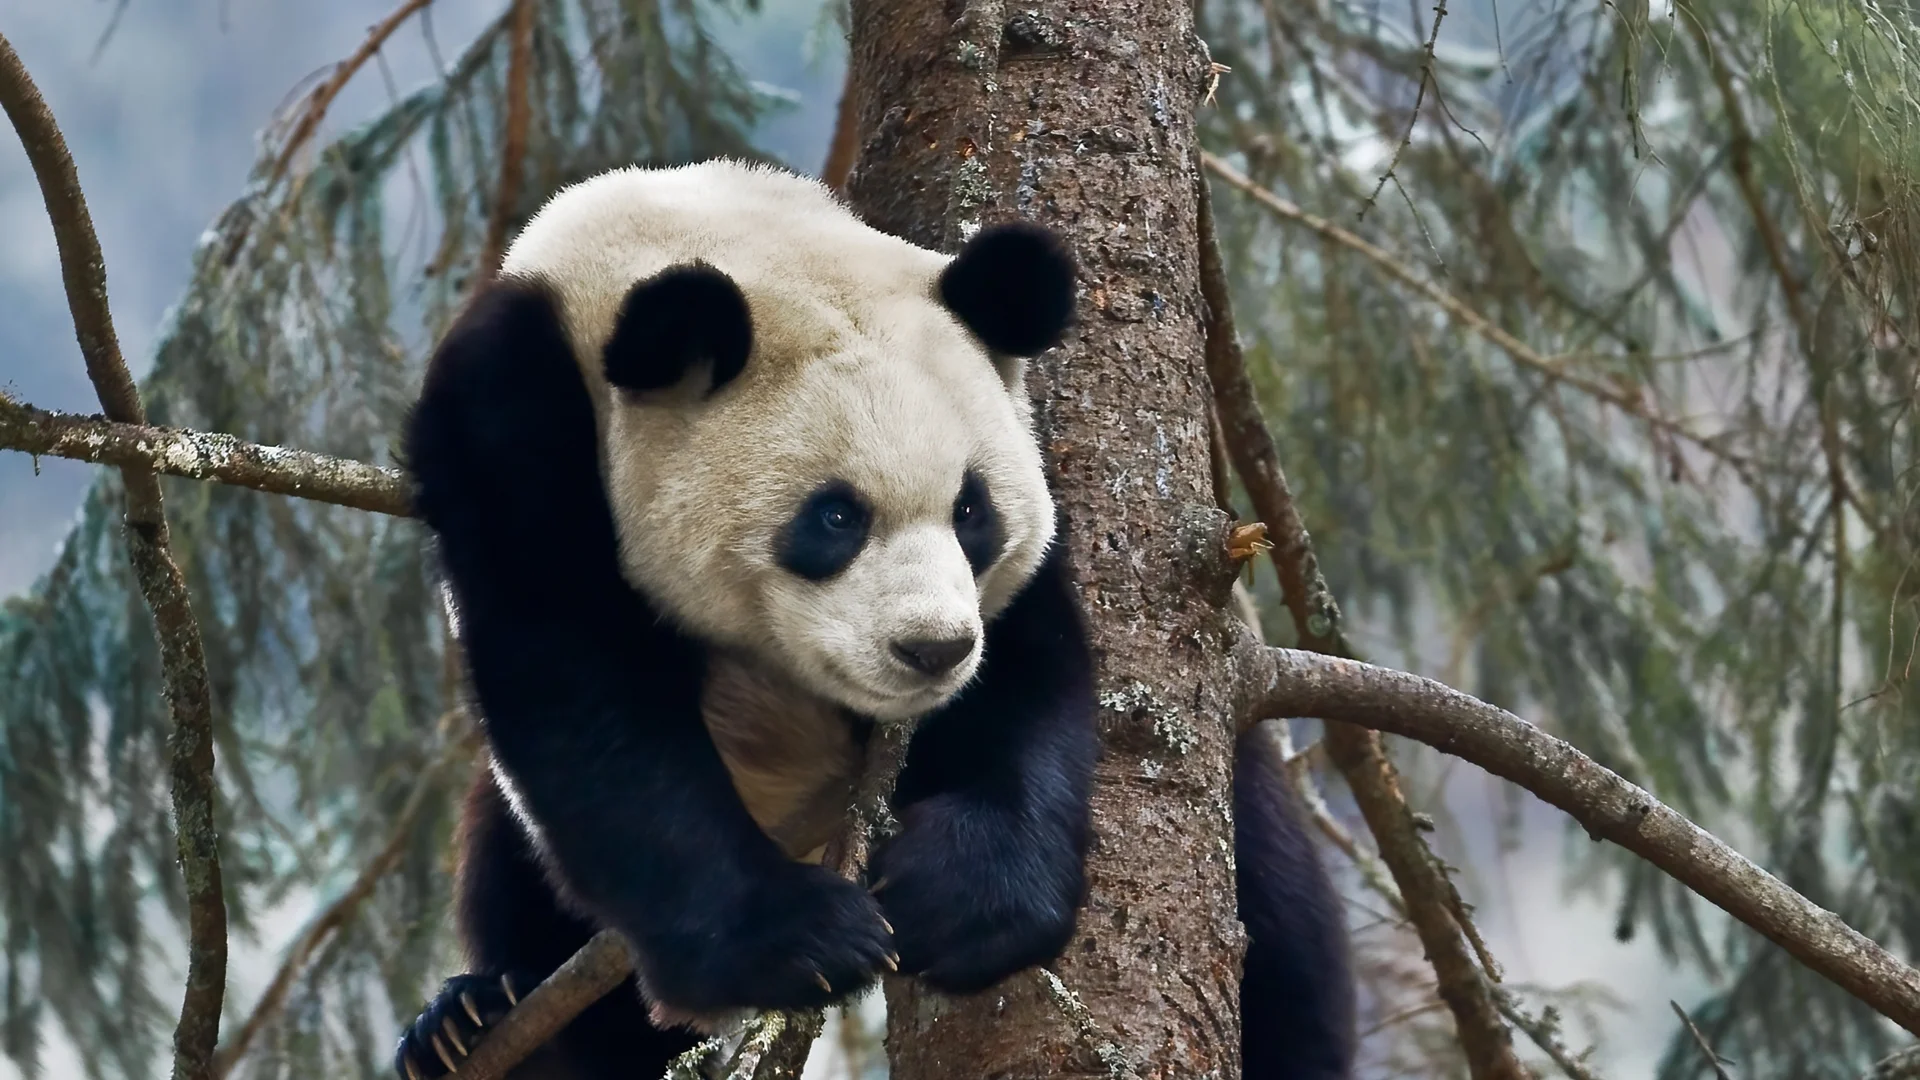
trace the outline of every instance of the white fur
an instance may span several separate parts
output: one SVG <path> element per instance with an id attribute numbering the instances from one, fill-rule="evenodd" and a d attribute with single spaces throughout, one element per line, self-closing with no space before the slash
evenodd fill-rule
<path id="1" fill-rule="evenodd" d="M 932 684 L 891 657 L 891 641 L 975 635 L 1030 579 L 1053 536 L 1053 514 L 1024 386 L 1024 361 L 991 357 L 936 299 L 936 280 L 950 258 L 869 228 L 818 182 L 763 165 L 712 161 L 673 169 L 613 171 L 560 191 L 527 225 L 504 260 L 503 274 L 539 279 L 556 292 L 599 416 L 625 575 L 680 624 L 705 641 L 747 654 L 831 702 L 886 721 L 917 715 L 951 697 L 977 670 L 980 648 L 947 677 Z M 702 259 L 732 277 L 747 298 L 754 322 L 754 349 L 742 375 L 709 399 L 703 382 L 639 405 L 608 393 L 599 358 L 629 287 L 667 267 Z M 832 477 L 854 484 L 875 509 L 872 533 L 854 564 L 824 583 L 804 582 L 775 564 L 775 536 L 815 486 Z M 1002 557 L 976 582 L 951 529 L 952 503 L 968 467 L 983 475 L 1006 534 Z"/>

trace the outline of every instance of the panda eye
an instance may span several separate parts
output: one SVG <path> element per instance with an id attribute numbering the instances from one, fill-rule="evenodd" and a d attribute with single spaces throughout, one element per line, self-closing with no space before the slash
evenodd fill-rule
<path id="1" fill-rule="evenodd" d="M 870 506 L 851 485 L 835 480 L 823 484 L 805 499 L 775 538 L 775 555 L 779 565 L 807 581 L 824 582 L 846 568 L 864 547 L 872 521 Z"/>
<path id="2" fill-rule="evenodd" d="M 952 509 L 953 528 L 962 550 L 977 576 L 998 560 L 1005 537 L 992 499 L 983 477 L 973 470 L 967 470 Z"/>

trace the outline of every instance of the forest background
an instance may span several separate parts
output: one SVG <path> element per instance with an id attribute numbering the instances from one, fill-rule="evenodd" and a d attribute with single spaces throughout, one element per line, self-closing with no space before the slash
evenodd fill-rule
<path id="1" fill-rule="evenodd" d="M 1909 12 L 1853 4 L 1725 5 L 1690 25 L 1670 12 L 1551 1 L 1447 4 L 1439 35 L 1428 5 L 1208 1 L 1201 32 L 1227 71 L 1203 120 L 1205 146 L 1302 208 L 1369 236 L 1392 259 L 1521 339 L 1552 378 L 1334 240 L 1214 182 L 1216 208 L 1249 357 L 1351 637 L 1370 660 L 1433 676 L 1546 723 L 1908 956 L 1920 940 L 1920 735 L 1901 688 L 1912 649 L 1909 492 L 1918 36 Z M 343 140 L 362 157 L 301 159 L 308 190 L 240 285 L 207 272 L 237 226 L 225 210 L 261 179 L 311 87 L 395 9 L 391 0 L 282 4 L 4 1 L 0 24 L 33 69 L 73 148 L 106 253 L 126 356 L 170 420 L 377 461 L 453 279 L 483 238 L 464 196 L 484 183 L 505 61 L 496 3 L 437 3 L 395 33 L 331 104 L 308 150 Z M 404 824 L 398 865 L 296 987 L 265 1041 L 295 1059 L 361 1061 L 448 965 L 433 919 L 442 902 L 445 810 L 407 813 L 410 777 L 435 760 L 438 692 L 425 623 L 412 527 L 235 492 L 168 486 L 233 708 L 229 873 L 238 880 L 230 1016 L 246 1016 L 293 938 Z M 8 895 L 3 1076 L 155 1073 L 181 968 L 162 777 L 145 614 L 127 588 L 97 469 L 0 454 L 0 629 L 0 880 L 33 883 Z M 1489 945 L 1530 1004 L 1558 1003 L 1601 1076 L 1686 1075 L 1703 1066 L 1677 1037 L 1676 1000 L 1753 1076 L 1852 1076 L 1893 1042 L 1862 1012 L 1642 864 L 1588 843 L 1558 812 L 1470 767 L 1412 747 L 1399 756 Z M 833 8 L 812 0 L 661 5 L 659 40 L 611 58 L 556 47 L 547 71 L 551 132 L 531 143 L 556 176 L 642 155 L 664 160 L 750 148 L 812 172 L 826 155 L 846 55 Z M 91 412 L 39 192 L 16 144 L 0 143 L 0 389 L 44 408 Z M 1444 1069 L 1447 1016 L 1423 998 L 1432 976 L 1353 867 L 1335 854 L 1370 979 L 1368 1067 L 1390 1076 L 1427 1057 Z M 628 62 L 634 114 L 562 113 Z M 87 784 L 34 784 L 33 756 L 73 754 Z M 1906 283 L 1905 304 L 1865 318 L 1845 282 L 1864 295 Z M 843 1046 L 873 1064 L 856 1039 L 827 1046 L 816 1066 L 844 1074 Z M 328 1014 L 349 991 L 369 995 L 368 1018 Z M 1717 80 L 1708 42 L 1737 70 L 1779 77 Z M 1781 233 L 1788 287 L 1753 215 Z M 580 21 L 627 4 L 548 4 Z M 64 729 L 77 700 L 95 731 Z M 1334 816 L 1359 827 L 1335 783 Z"/>

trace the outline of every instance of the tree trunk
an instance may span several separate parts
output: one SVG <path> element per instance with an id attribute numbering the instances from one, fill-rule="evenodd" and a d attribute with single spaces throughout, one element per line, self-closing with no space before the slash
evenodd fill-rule
<path id="1" fill-rule="evenodd" d="M 1229 806 L 1232 742 L 1221 641 L 1231 569 L 1224 561 L 1226 521 L 1211 493 L 1202 302 L 1198 285 L 1193 110 L 1207 84 L 1208 55 L 1193 31 L 1190 0 L 1052 0 L 1036 3 L 853 0 L 851 53 L 863 143 L 847 196 L 876 227 L 949 251 L 981 224 L 1018 217 L 1039 221 L 1069 239 L 1080 261 L 1079 324 L 1066 343 L 1034 364 L 1028 379 L 1100 663 L 1102 757 L 1094 799 L 1096 838 L 1090 864 L 1092 891 L 1058 975 L 1089 1009 L 1098 1038 L 1117 1044 L 1140 1077 L 1238 1076 L 1238 978 L 1244 935 L 1235 915 Z M 889 1045 L 899 1080 L 1124 1074 L 1126 1065 L 1103 1060 L 1028 972 L 970 1001 L 949 1000 L 898 979 L 889 984 Z"/>

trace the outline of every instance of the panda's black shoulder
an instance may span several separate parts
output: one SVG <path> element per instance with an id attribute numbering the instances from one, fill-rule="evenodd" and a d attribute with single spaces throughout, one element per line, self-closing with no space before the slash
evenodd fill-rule
<path id="1" fill-rule="evenodd" d="M 414 509 L 437 537 L 444 567 L 464 605 L 563 587 L 582 598 L 612 587 L 619 577 L 617 541 L 602 482 L 596 420 L 589 391 L 564 325 L 555 290 L 541 280 L 514 276 L 497 278 L 479 287 L 448 328 L 428 361 L 420 394 L 405 420 L 399 456 L 412 481 Z"/>

